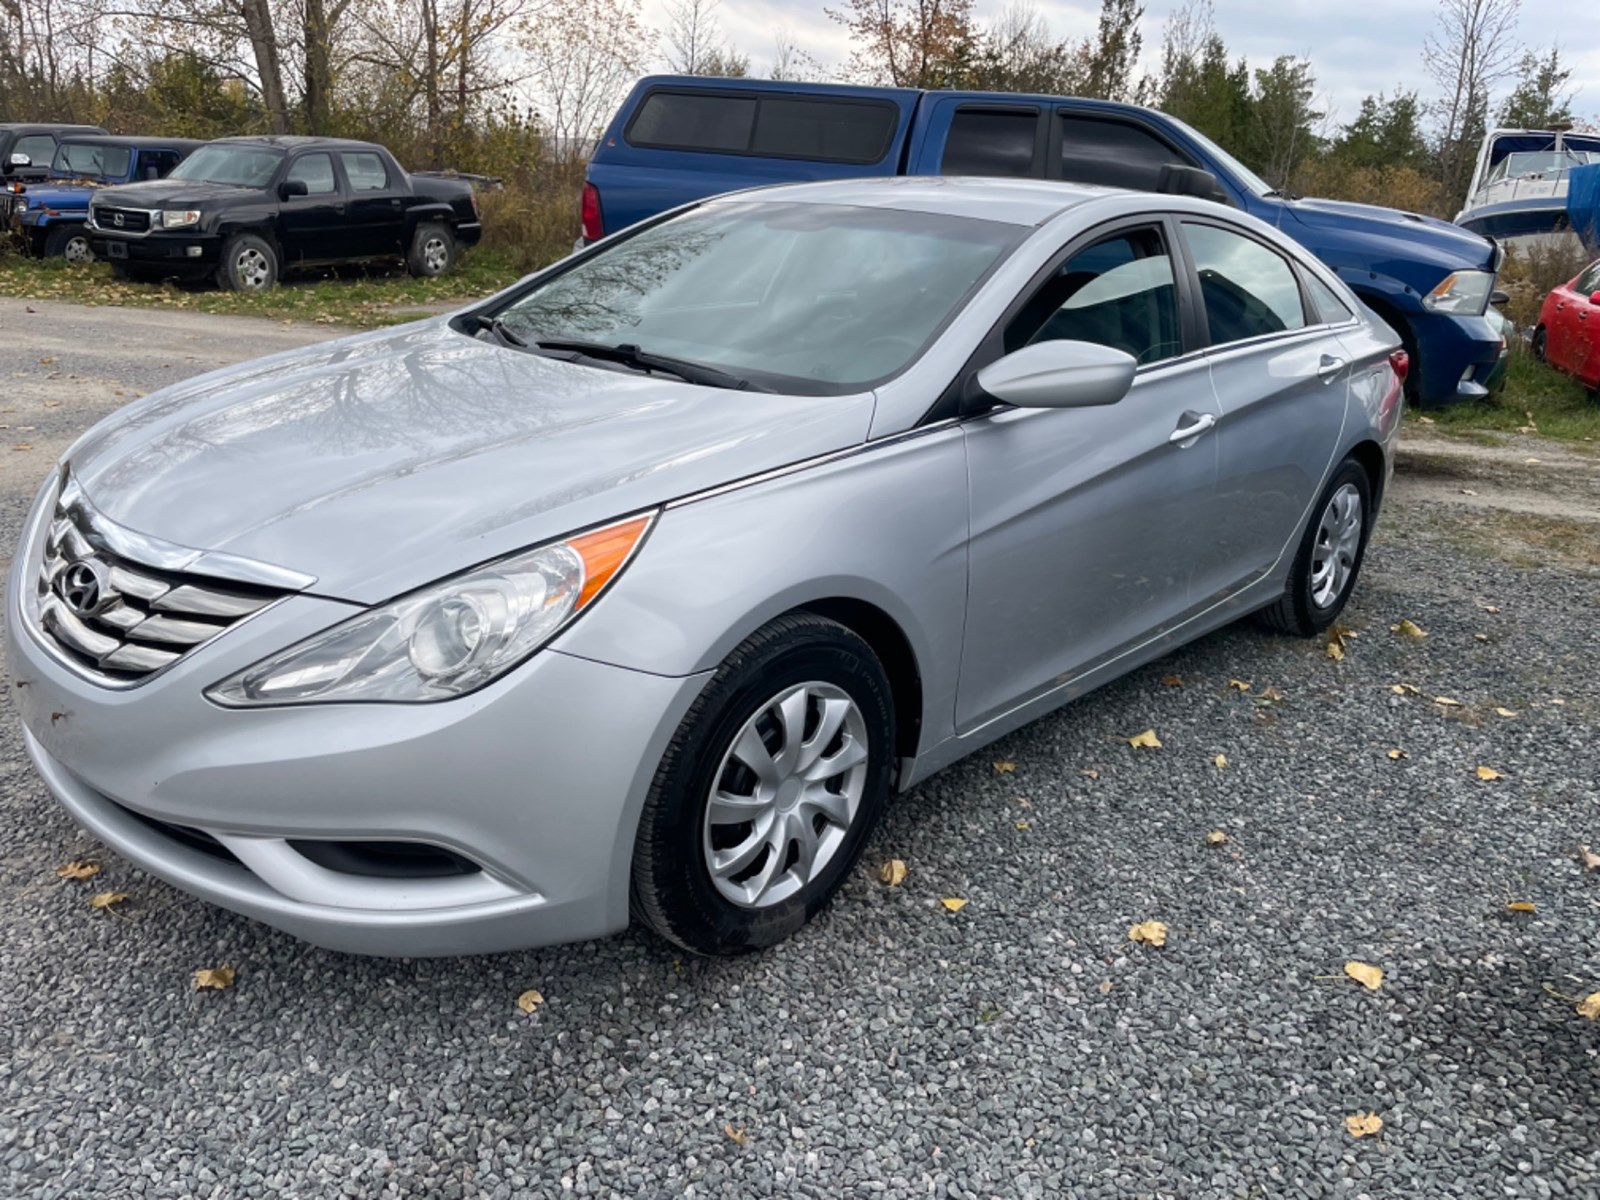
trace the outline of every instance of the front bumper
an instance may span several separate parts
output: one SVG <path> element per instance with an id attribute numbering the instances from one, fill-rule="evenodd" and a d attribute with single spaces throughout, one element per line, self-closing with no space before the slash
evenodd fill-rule
<path id="1" fill-rule="evenodd" d="M 358 953 L 408 956 L 480 953 L 597 937 L 624 928 L 634 832 L 640 808 L 664 749 L 708 675 L 673 678 L 640 673 L 546 650 L 489 688 L 448 702 L 412 705 L 350 704 L 228 711 L 203 699 L 203 687 L 354 611 L 349 605 L 304 595 L 291 597 L 249 619 L 137 687 L 114 691 L 84 679 L 50 654 L 20 608 L 37 556 L 18 554 L 7 599 L 7 641 L 13 688 L 29 754 L 49 789 L 75 819 L 120 854 L 181 889 L 327 948 Z M 291 842 L 421 842 L 470 860 L 477 872 L 439 877 L 379 876 L 326 867 L 302 855 Z"/>
<path id="2" fill-rule="evenodd" d="M 1501 336 L 1485 317 L 1466 317 L 1417 311 L 1407 314 L 1412 323 L 1420 356 L 1418 390 L 1419 403 L 1424 407 L 1484 399 L 1489 393 L 1491 379 L 1500 360 L 1502 347 Z"/>
<path id="3" fill-rule="evenodd" d="M 191 230 L 160 231 L 140 236 L 117 236 L 91 224 L 87 226 L 91 247 L 98 259 L 156 267 L 175 273 L 201 273 L 215 269 L 221 259 L 221 239 L 214 235 Z"/>

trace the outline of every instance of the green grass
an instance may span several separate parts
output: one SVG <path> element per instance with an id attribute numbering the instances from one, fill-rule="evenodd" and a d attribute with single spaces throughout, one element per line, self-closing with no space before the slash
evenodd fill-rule
<path id="1" fill-rule="evenodd" d="M 1506 386 L 1498 396 L 1479 404 L 1465 404 L 1427 411 L 1436 431 L 1482 439 L 1485 433 L 1536 432 L 1544 436 L 1568 442 L 1600 442 L 1600 403 L 1575 381 L 1534 358 L 1527 351 L 1517 350 L 1511 356 Z"/>
<path id="2" fill-rule="evenodd" d="M 9 254 L 0 255 L 0 296 L 93 305 L 149 307 L 371 328 L 415 319 L 406 308 L 438 302 L 465 304 L 506 286 L 520 276 L 504 255 L 482 249 L 465 252 L 453 274 L 435 279 L 412 278 L 402 266 L 364 265 L 289 274 L 276 289 L 260 295 L 222 291 L 212 283 L 180 285 L 170 282 L 160 285 L 116 281 L 106 263 L 75 267 L 60 259 L 40 260 Z"/>

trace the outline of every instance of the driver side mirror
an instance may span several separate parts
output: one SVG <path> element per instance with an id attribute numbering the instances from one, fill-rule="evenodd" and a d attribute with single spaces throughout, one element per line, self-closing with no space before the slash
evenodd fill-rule
<path id="1" fill-rule="evenodd" d="M 281 200 L 288 200 L 294 197 L 303 197 L 309 194 L 308 184 L 303 180 L 285 180 L 278 186 L 278 193 Z"/>
<path id="2" fill-rule="evenodd" d="M 31 166 L 32 162 L 31 158 L 28 154 L 19 152 L 11 154 L 9 162 L 11 166 L 26 167 Z"/>
<path id="3" fill-rule="evenodd" d="M 1005 403 L 1024 408 L 1071 408 L 1112 405 L 1121 400 L 1130 391 L 1137 365 L 1135 358 L 1123 351 L 1094 343 L 1057 340 L 1028 345 L 979 370 L 977 384 L 987 395 Z"/>
<path id="4" fill-rule="evenodd" d="M 1497 289 L 1492 292 L 1490 299 L 1491 305 L 1498 306 L 1502 306 L 1508 304 L 1510 300 L 1509 294 L 1503 290 Z"/>
<path id="5" fill-rule="evenodd" d="M 1589 300 L 1590 304 L 1595 306 L 1600 307 L 1600 290 L 1597 290 L 1590 295 Z"/>

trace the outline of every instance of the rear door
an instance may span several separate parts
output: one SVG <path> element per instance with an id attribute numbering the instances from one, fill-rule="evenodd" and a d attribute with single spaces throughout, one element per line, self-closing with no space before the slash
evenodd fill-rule
<path id="1" fill-rule="evenodd" d="M 1339 339 L 1338 328 L 1354 324 L 1354 316 L 1334 294 L 1326 312 L 1309 293 L 1298 270 L 1280 249 L 1221 219 L 1183 217 L 1179 225 L 1203 320 L 1212 380 L 1221 409 L 1217 503 L 1207 541 L 1213 549 L 1199 566 L 1195 592 L 1204 604 L 1220 599 L 1265 576 L 1294 541 L 1331 465 L 1346 418 L 1352 356 Z"/>
<path id="2" fill-rule="evenodd" d="M 1021 98 L 1014 100 L 992 97 L 980 99 L 936 95 L 927 102 L 916 136 L 909 173 L 1024 178 L 1045 178 L 1047 159 L 1045 104 Z"/>
<path id="3" fill-rule="evenodd" d="M 348 210 L 345 225 L 347 239 L 343 257 L 396 255 L 403 251 L 407 186 L 387 164 L 383 155 L 371 150 L 340 151 L 338 156 L 348 196 Z"/>
<path id="4" fill-rule="evenodd" d="M 769 184 L 898 174 L 901 148 L 918 98 L 916 91 L 888 88 L 830 90 L 816 85 L 756 86 L 736 81 L 685 79 L 644 80 L 625 103 L 590 160 L 587 179 L 599 191 L 604 233 L 608 234 L 680 204 L 729 191 Z"/>

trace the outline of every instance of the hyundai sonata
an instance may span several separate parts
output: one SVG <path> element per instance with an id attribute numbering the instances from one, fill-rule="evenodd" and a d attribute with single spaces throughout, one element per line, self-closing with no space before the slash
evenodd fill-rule
<path id="1" fill-rule="evenodd" d="M 376 954 L 462 954 L 605 935 L 637 918 L 684 948 L 720 954 L 771 944 L 817 913 L 853 868 L 890 793 L 1173 647 L 1248 613 L 1301 636 L 1327 628 L 1350 596 L 1390 470 L 1406 362 L 1395 338 L 1329 269 L 1255 219 L 1209 202 L 1028 181 L 899 179 L 797 185 L 709 200 L 624 231 L 461 313 L 279 355 L 172 386 L 116 413 L 73 445 L 38 494 L 10 579 L 8 631 L 15 697 L 35 767 L 71 816 L 128 858 L 183 889 L 326 946 Z"/>

